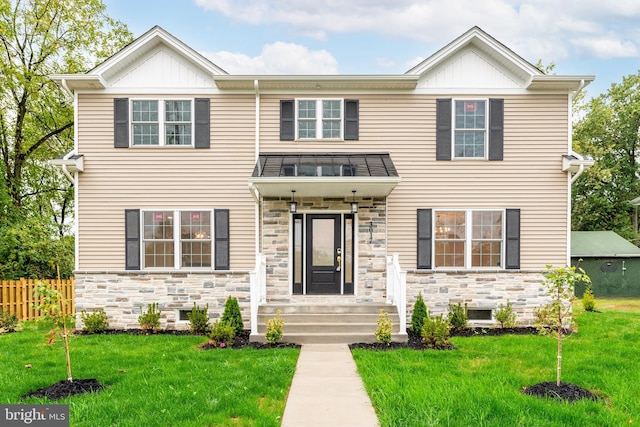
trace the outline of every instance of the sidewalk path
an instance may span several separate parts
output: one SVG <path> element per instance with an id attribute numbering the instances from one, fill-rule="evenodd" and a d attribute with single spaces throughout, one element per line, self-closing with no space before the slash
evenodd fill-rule
<path id="1" fill-rule="evenodd" d="M 376 415 L 359 375 L 347 344 L 307 344 L 302 347 L 283 416 L 282 427 L 375 427 L 379 425 Z"/>

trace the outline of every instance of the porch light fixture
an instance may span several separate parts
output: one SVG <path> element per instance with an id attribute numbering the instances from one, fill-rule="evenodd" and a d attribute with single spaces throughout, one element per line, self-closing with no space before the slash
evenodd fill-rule
<path id="1" fill-rule="evenodd" d="M 294 199 L 294 197 L 296 190 L 292 190 L 291 192 L 292 194 L 290 204 L 290 213 L 296 213 L 297 211 L 297 203 Z"/>
<path id="2" fill-rule="evenodd" d="M 355 196 L 356 190 L 352 190 L 353 196 L 351 204 L 351 213 L 354 214 L 358 213 L 358 204 L 355 200 Z"/>

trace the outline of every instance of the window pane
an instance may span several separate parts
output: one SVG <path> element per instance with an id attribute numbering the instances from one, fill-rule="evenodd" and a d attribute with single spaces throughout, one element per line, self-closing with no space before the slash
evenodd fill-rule
<path id="1" fill-rule="evenodd" d="M 316 100 L 304 100 L 299 102 L 298 107 L 298 118 L 316 119 Z"/>
<path id="2" fill-rule="evenodd" d="M 501 263 L 502 241 L 503 232 L 502 219 L 503 216 L 501 211 L 474 211 L 472 214 L 472 267 L 499 267 Z"/>
<path id="3" fill-rule="evenodd" d="M 166 145 L 191 145 L 191 124 L 169 125 L 168 123 L 165 127 L 165 133 Z"/>
<path id="4" fill-rule="evenodd" d="M 501 241 L 474 241 L 472 244 L 472 267 L 500 267 L 501 262 L 501 249 L 502 245 Z"/>
<path id="5" fill-rule="evenodd" d="M 485 135 L 485 131 L 456 131 L 455 136 L 455 157 L 484 157 Z"/>
<path id="6" fill-rule="evenodd" d="M 185 100 L 179 101 L 165 101 L 165 120 L 168 122 L 191 122 L 191 101 Z"/>
<path id="7" fill-rule="evenodd" d="M 169 242 L 164 241 L 160 242 L 145 242 L 144 247 L 144 268 L 174 268 L 174 250 L 173 241 Z"/>
<path id="8" fill-rule="evenodd" d="M 341 101 L 335 100 L 321 102 L 323 103 L 323 118 L 326 119 L 332 118 L 335 119 L 340 119 L 341 115 Z"/>
<path id="9" fill-rule="evenodd" d="M 299 138 L 316 138 L 316 121 L 299 121 L 298 125 L 299 133 Z"/>
<path id="10" fill-rule="evenodd" d="M 150 101 L 132 101 L 132 120 L 135 122 L 158 122 L 158 102 L 154 100 Z"/>
<path id="11" fill-rule="evenodd" d="M 173 239 L 173 211 L 151 211 L 147 212 L 144 212 L 143 219 L 143 237 L 145 240 L 152 239 Z"/>
<path id="12" fill-rule="evenodd" d="M 211 211 L 182 211 L 180 215 L 181 257 L 181 267 L 187 268 L 194 267 L 211 267 L 212 252 L 211 233 Z"/>
<path id="13" fill-rule="evenodd" d="M 435 229 L 436 239 L 465 239 L 465 212 L 436 212 L 436 220 Z"/>
<path id="14" fill-rule="evenodd" d="M 502 239 L 502 211 L 474 211 L 472 215 L 473 240 L 484 239 Z"/>
<path id="15" fill-rule="evenodd" d="M 297 216 L 296 215 L 294 222 L 294 283 L 298 284 L 302 284 L 303 257 L 303 251 L 302 218 Z"/>
<path id="16" fill-rule="evenodd" d="M 328 121 L 323 119 L 323 138 L 340 138 L 340 128 L 341 122 L 338 120 L 332 120 Z"/>
<path id="17" fill-rule="evenodd" d="M 456 101 L 455 112 L 455 129 L 485 129 L 485 101 Z"/>
<path id="18" fill-rule="evenodd" d="M 435 248 L 436 255 L 435 258 L 435 263 L 436 267 L 464 267 L 464 241 L 436 241 Z"/>
<path id="19" fill-rule="evenodd" d="M 159 145 L 158 124 L 133 124 L 133 145 Z"/>

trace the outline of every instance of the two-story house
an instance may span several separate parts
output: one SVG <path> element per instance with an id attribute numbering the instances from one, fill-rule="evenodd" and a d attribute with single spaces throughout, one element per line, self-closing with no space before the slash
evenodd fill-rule
<path id="1" fill-rule="evenodd" d="M 476 26 L 402 75 L 230 75 L 157 26 L 87 73 L 51 76 L 73 96 L 75 105 L 75 146 L 72 152 L 54 161 L 76 185 L 76 309 L 105 308 L 112 327 L 136 328 L 138 315 L 150 303 L 159 302 L 164 328 L 187 328 L 186 314 L 195 304 L 208 306 L 213 318 L 221 313 L 227 296 L 238 297 L 247 325 L 257 339 L 264 309 L 275 306 L 290 314 L 314 307 L 338 307 L 354 313 L 365 307 L 391 308 L 401 338 L 416 297 L 420 292 L 432 313 L 445 312 L 449 303 L 467 302 L 470 318 L 490 322 L 497 305 L 511 301 L 521 323 L 531 323 L 534 309 L 545 301 L 540 284 L 545 265 L 567 265 L 569 258 L 571 180 L 591 163 L 571 150 L 571 100 L 594 76 L 547 75 Z M 337 323 L 356 323 L 335 315 Z"/>

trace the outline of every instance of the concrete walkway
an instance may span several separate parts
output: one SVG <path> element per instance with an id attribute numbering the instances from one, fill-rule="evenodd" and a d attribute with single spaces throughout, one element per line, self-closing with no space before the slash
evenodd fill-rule
<path id="1" fill-rule="evenodd" d="M 283 416 L 282 427 L 375 427 L 379 425 L 374 409 L 366 392 L 347 344 L 303 344 Z"/>

